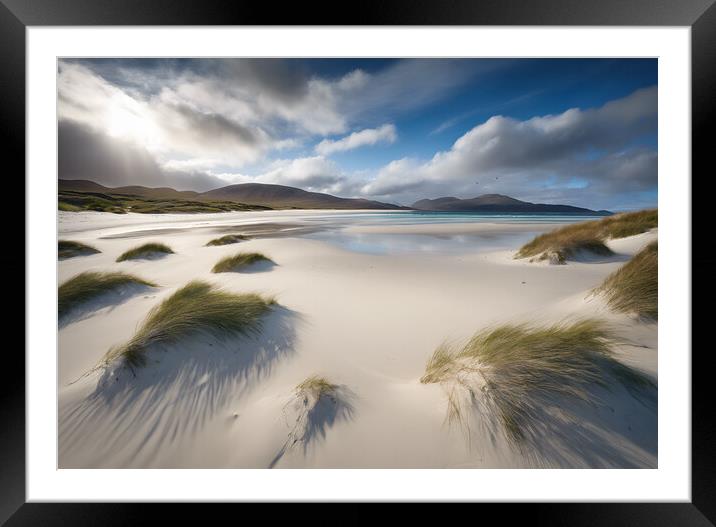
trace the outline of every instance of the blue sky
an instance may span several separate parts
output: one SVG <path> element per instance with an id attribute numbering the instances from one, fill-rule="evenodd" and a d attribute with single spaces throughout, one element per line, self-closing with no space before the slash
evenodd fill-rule
<path id="1" fill-rule="evenodd" d="M 445 196 L 472 197 L 484 193 L 501 193 L 529 201 L 573 204 L 598 209 L 623 210 L 657 205 L 656 59 L 169 59 L 72 59 L 58 62 L 60 178 L 89 178 L 108 185 L 139 184 L 198 190 L 251 181 L 291 185 L 315 191 L 408 204 L 418 199 Z"/>
<path id="2" fill-rule="evenodd" d="M 448 149 L 457 139 L 476 125 L 497 114 L 524 120 L 532 117 L 560 113 L 570 108 L 591 108 L 600 106 L 609 101 L 623 97 L 638 89 L 658 84 L 655 60 L 576 59 L 528 60 L 493 60 L 501 65 L 488 75 L 473 78 L 444 99 L 415 112 L 398 113 L 393 121 L 402 132 L 400 141 L 373 151 L 359 150 L 348 151 L 336 157 L 348 167 L 355 169 L 372 166 L 377 168 L 397 157 L 414 156 L 429 158 L 437 151 Z M 348 72 L 354 64 L 337 61 L 335 67 L 315 65 L 317 70 L 340 75 Z M 656 128 L 642 138 L 645 143 L 656 148 Z M 359 61 L 361 66 L 367 61 Z"/>

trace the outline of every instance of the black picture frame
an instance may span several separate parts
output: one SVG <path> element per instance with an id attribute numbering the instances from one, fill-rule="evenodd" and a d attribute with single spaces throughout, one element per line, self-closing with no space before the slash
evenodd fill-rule
<path id="1" fill-rule="evenodd" d="M 713 0 L 529 0 L 450 1 L 398 0 L 360 3 L 353 12 L 340 2 L 330 6 L 301 3 L 283 3 L 279 8 L 266 2 L 165 0 L 0 0 L 0 139 L 5 162 L 10 161 L 16 174 L 25 173 L 25 31 L 28 26 L 94 25 L 285 25 L 292 24 L 363 25 L 450 25 L 691 26 L 692 65 L 692 188 L 700 173 L 700 187 L 711 171 L 711 147 L 707 132 L 713 121 L 716 96 L 716 7 Z M 482 505 L 486 509 L 499 509 L 501 523 L 529 516 L 529 521 L 549 525 L 715 525 L 716 521 L 716 465 L 713 446 L 716 442 L 710 373 L 706 360 L 711 350 L 692 345 L 692 448 L 692 502 L 686 503 L 538 504 Z M 135 525 L 152 521 L 146 510 L 158 507 L 139 504 L 54 504 L 25 503 L 25 363 L 15 346 L 5 346 L 6 372 L 0 385 L 0 519 L 8 525 Z M 714 283 L 706 274 L 716 263 L 710 251 L 695 247 L 692 251 L 692 280 L 696 279 L 700 296 L 714 294 Z M 692 193 L 693 239 L 707 235 L 705 218 L 698 222 L 698 214 L 706 214 L 710 194 L 702 189 Z M 33 279 L 25 273 L 24 260 L 0 258 L 5 273 L 24 274 L 26 282 Z M 701 310 L 692 308 L 694 336 L 705 331 L 708 309 Z M 177 509 L 184 521 L 191 521 L 196 508 L 183 505 Z M 16 194 L 26 194 L 18 176 Z M 691 350 L 663 350 L 667 353 L 688 354 Z M 24 247 L 18 230 L 14 244 Z"/>

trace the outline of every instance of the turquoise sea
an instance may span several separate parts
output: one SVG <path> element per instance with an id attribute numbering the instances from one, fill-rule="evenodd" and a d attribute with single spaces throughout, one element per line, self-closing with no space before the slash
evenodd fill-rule
<path id="1" fill-rule="evenodd" d="M 565 224 L 602 218 L 603 216 L 564 215 L 546 214 L 489 214 L 401 211 L 381 212 L 357 212 L 333 213 L 329 216 L 318 214 L 302 218 L 303 222 L 322 227 L 313 232 L 303 234 L 302 237 L 325 241 L 351 251 L 374 254 L 417 253 L 461 254 L 516 249 L 547 229 L 548 224 Z M 420 225 L 437 224 L 462 224 L 467 223 L 512 224 L 524 224 L 524 229 L 510 231 L 488 230 L 481 232 L 453 234 L 359 232 L 354 232 L 349 228 L 357 226 Z"/>
<path id="2" fill-rule="evenodd" d="M 604 218 L 600 215 L 529 214 L 484 214 L 465 212 L 438 212 L 416 211 L 350 211 L 343 213 L 333 213 L 328 216 L 317 211 L 315 219 L 308 215 L 303 219 L 307 220 L 339 222 L 370 224 L 419 224 L 442 223 L 467 223 L 471 222 L 490 223 L 570 223 Z"/>

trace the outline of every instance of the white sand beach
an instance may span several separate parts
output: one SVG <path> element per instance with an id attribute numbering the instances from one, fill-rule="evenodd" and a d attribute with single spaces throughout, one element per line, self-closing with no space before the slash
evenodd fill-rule
<path id="1" fill-rule="evenodd" d="M 83 271 L 126 271 L 160 285 L 156 288 L 135 288 L 104 298 L 60 320 L 58 342 L 59 468 L 499 468 L 568 467 L 653 468 L 657 466 L 657 411 L 622 389 L 601 389 L 599 402 L 578 408 L 579 419 L 545 436 L 539 449 L 517 450 L 484 427 L 465 430 L 446 421 L 447 397 L 441 385 L 419 383 L 432 352 L 444 341 L 461 342 L 488 326 L 513 322 L 549 323 L 577 317 L 598 317 L 608 321 L 623 340 L 618 349 L 619 359 L 657 380 L 657 325 L 612 312 L 591 290 L 658 235 L 656 231 L 607 242 L 616 255 L 554 265 L 512 259 L 518 248 L 537 234 L 559 226 L 551 223 L 427 223 L 360 221 L 346 212 L 276 211 L 186 215 L 59 213 L 59 238 L 90 244 L 102 252 L 59 261 L 59 284 Z M 109 349 L 130 339 L 151 308 L 195 278 L 232 291 L 274 295 L 279 305 L 266 317 L 260 335 L 219 341 L 198 335 L 171 349 L 150 354 L 148 365 L 131 372 L 95 369 Z M 311 375 L 320 375 L 339 386 L 334 401 L 306 416 L 294 388 Z M 212 266 L 223 257 L 240 252 L 261 252 L 276 262 L 247 272 L 212 274 Z M 146 241 L 168 244 L 175 252 L 158 259 L 114 262 L 121 253 Z M 254 238 L 232 245 L 205 247 L 208 240 L 233 232 L 253 234 Z"/>

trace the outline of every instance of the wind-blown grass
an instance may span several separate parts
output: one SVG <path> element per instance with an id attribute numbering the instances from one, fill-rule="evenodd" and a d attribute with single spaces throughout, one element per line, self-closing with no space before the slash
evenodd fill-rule
<path id="1" fill-rule="evenodd" d="M 64 259 L 82 255 L 95 254 L 101 252 L 97 249 L 89 245 L 74 241 L 66 240 L 58 240 L 58 256 L 60 259 Z"/>
<path id="2" fill-rule="evenodd" d="M 229 234 L 212 240 L 207 243 L 206 246 L 221 246 L 225 245 L 238 243 L 249 239 L 249 237 L 243 235 L 235 234 Z"/>
<path id="3" fill-rule="evenodd" d="M 616 311 L 627 313 L 635 313 L 642 318 L 656 320 L 658 319 L 658 242 L 653 242 L 643 249 L 624 265 L 606 278 L 602 285 L 595 289 L 595 293 L 604 295 L 609 306 Z"/>
<path id="4" fill-rule="evenodd" d="M 129 274 L 118 272 L 83 272 L 60 285 L 58 292 L 58 313 L 60 318 L 81 304 L 108 292 L 115 290 L 120 287 L 133 284 L 155 287 L 153 283 Z"/>
<path id="5" fill-rule="evenodd" d="M 504 325 L 478 332 L 462 348 L 444 344 L 437 348 L 427 364 L 425 375 L 419 380 L 423 383 L 441 383 L 446 387 L 448 395 L 448 421 L 466 424 L 469 405 L 482 405 L 488 417 L 497 421 L 510 443 L 517 444 L 534 435 L 546 408 L 560 405 L 560 399 L 566 398 L 592 402 L 591 390 L 595 386 L 608 388 L 615 383 L 620 384 L 632 392 L 654 386 L 649 378 L 618 361 L 614 354 L 615 337 L 604 323 L 592 318 L 569 323 L 565 322 L 543 327 L 524 325 Z"/>
<path id="6" fill-rule="evenodd" d="M 171 248 L 164 244 L 160 243 L 147 243 L 131 249 L 125 252 L 117 258 L 116 262 L 121 262 L 127 260 L 147 258 L 159 254 L 173 254 L 174 252 Z"/>
<path id="7" fill-rule="evenodd" d="M 328 430 L 338 422 L 352 419 L 354 412 L 352 401 L 355 397 L 352 391 L 344 385 L 334 384 L 324 377 L 312 375 L 296 386 L 294 392 L 294 396 L 284 405 L 283 412 L 287 423 L 293 422 L 286 441 L 271 462 L 268 468 L 273 468 L 287 453 L 294 450 L 298 445 L 302 445 L 304 456 L 312 444 L 325 438 Z"/>
<path id="8" fill-rule="evenodd" d="M 300 396 L 306 396 L 310 395 L 317 402 L 321 397 L 331 395 L 338 389 L 338 385 L 331 383 L 324 377 L 314 375 L 309 377 L 296 386 L 296 393 Z"/>
<path id="9" fill-rule="evenodd" d="M 598 220 L 577 223 L 556 229 L 538 236 L 520 248 L 514 258 L 526 258 L 531 257 L 531 261 L 548 259 L 555 263 L 562 263 L 582 251 L 590 252 L 604 257 L 614 253 L 605 245 L 605 241 L 640 234 L 658 226 L 658 209 L 651 209 L 637 212 L 617 214 Z"/>
<path id="10" fill-rule="evenodd" d="M 151 310 L 133 337 L 126 343 L 109 351 L 105 357 L 107 363 L 120 358 L 130 367 L 138 367 L 145 364 L 147 351 L 151 346 L 176 344 L 187 337 L 201 333 L 211 335 L 216 338 L 224 338 L 234 335 L 247 335 L 257 333 L 261 328 L 261 317 L 266 314 L 275 303 L 274 299 L 267 299 L 255 294 L 236 294 L 223 291 L 208 283 L 199 281 L 192 281 Z"/>
<path id="11" fill-rule="evenodd" d="M 232 272 L 259 262 L 274 263 L 269 258 L 260 253 L 239 253 L 235 255 L 226 257 L 217 262 L 212 269 L 212 273 Z"/>

